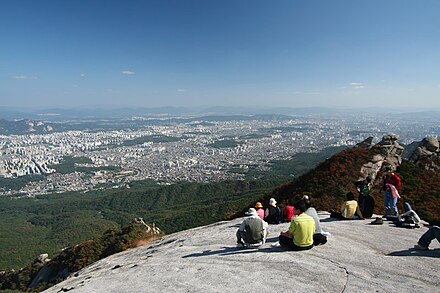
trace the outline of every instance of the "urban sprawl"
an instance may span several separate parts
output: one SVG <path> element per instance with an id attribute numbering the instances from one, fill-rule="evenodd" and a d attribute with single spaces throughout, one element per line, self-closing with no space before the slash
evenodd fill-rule
<path id="1" fill-rule="evenodd" d="M 286 160 L 300 152 L 315 152 L 330 146 L 354 145 L 371 135 L 378 140 L 382 134 L 393 132 L 400 134 L 402 143 L 408 143 L 436 133 L 432 133 L 433 126 L 428 123 L 418 123 L 414 121 L 386 121 L 368 115 L 322 116 L 317 115 L 308 117 L 293 117 L 289 119 L 272 119 L 209 121 L 198 120 L 194 118 L 191 122 L 150 125 L 137 130 L 81 131 L 50 132 L 46 134 L 4 135 L 0 136 L 0 177 L 9 178 L 18 178 L 22 176 L 38 177 L 38 180 L 31 180 L 18 190 L 7 189 L 0 186 L 0 195 L 8 195 L 19 194 L 27 196 L 70 191 L 85 191 L 101 188 L 129 188 L 129 183 L 138 180 L 151 179 L 160 184 L 168 184 L 178 181 L 204 182 L 231 179 L 241 180 L 249 168 L 266 171 L 274 160 Z M 65 160 L 72 160 L 75 169 L 71 172 L 57 172 Z"/>

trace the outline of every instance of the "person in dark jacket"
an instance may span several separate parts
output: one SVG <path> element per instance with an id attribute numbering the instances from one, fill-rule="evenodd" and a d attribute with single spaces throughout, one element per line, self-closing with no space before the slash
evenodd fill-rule
<path id="1" fill-rule="evenodd" d="M 275 199 L 273 198 L 271 198 L 269 202 L 269 206 L 268 207 L 265 211 L 265 221 L 269 224 L 279 224 L 280 222 L 281 216 L 281 212 L 280 208 L 276 205 L 277 203 Z"/>

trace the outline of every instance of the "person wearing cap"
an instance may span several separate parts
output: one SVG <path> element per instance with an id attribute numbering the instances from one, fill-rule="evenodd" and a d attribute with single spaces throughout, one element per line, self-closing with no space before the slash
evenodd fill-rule
<path id="1" fill-rule="evenodd" d="M 263 206 L 261 202 L 257 202 L 255 206 L 256 211 L 258 215 L 261 219 L 262 220 L 264 220 L 264 213 L 265 215 L 264 211 Z"/>
<path id="2" fill-rule="evenodd" d="M 279 237 L 279 245 L 288 249 L 297 251 L 302 250 L 307 250 L 312 248 L 314 243 L 313 239 L 313 235 L 315 231 L 315 220 L 311 217 L 304 213 L 306 209 L 305 204 L 302 200 L 294 204 L 295 208 L 295 217 L 292 218 L 288 231 L 282 232 Z"/>
<path id="3" fill-rule="evenodd" d="M 279 224 L 280 222 L 281 215 L 281 211 L 279 207 L 277 207 L 277 203 L 275 199 L 273 198 L 271 198 L 269 202 L 269 205 L 265 212 L 264 220 L 269 224 Z"/>
<path id="4" fill-rule="evenodd" d="M 386 216 L 391 216 L 391 210 L 393 210 L 396 216 L 398 216 L 397 201 L 400 196 L 398 191 L 401 187 L 401 181 L 400 177 L 393 172 L 391 166 L 387 166 L 386 169 L 387 174 L 385 175 L 382 189 L 385 191 L 384 199 L 385 211 Z"/>
<path id="5" fill-rule="evenodd" d="M 254 208 L 250 208 L 246 214 L 248 216 L 241 224 L 236 233 L 237 241 L 237 247 L 248 247 L 246 248 L 258 247 L 264 244 L 266 240 L 267 234 L 267 230 L 268 224 L 260 218 L 257 212 Z"/>

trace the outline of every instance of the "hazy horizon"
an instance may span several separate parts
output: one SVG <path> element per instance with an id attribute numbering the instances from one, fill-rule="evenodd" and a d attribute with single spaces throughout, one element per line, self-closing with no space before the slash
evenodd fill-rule
<path id="1" fill-rule="evenodd" d="M 290 108 L 317 107 L 359 109 L 372 108 L 440 110 L 440 39 L 438 35 L 440 24 L 440 2 L 432 0 L 422 1 L 341 1 L 243 1 L 164 0 L 160 1 L 26 1 L 4 1 L 0 10 L 0 34 L 4 45 L 0 47 L 0 107 L 37 109 L 58 108 L 91 108 L 224 107 L 285 107 Z"/>

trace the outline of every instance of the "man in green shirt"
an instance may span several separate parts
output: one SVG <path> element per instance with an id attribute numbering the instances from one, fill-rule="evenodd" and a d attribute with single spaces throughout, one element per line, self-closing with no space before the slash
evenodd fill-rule
<path id="1" fill-rule="evenodd" d="M 313 218 L 308 215 L 304 213 L 306 209 L 304 202 L 300 201 L 294 204 L 295 210 L 295 217 L 292 218 L 289 230 L 285 232 L 281 232 L 279 237 L 279 241 L 280 245 L 287 248 L 291 250 L 307 250 L 313 248 L 313 236 L 315 229 L 315 222 Z"/>

